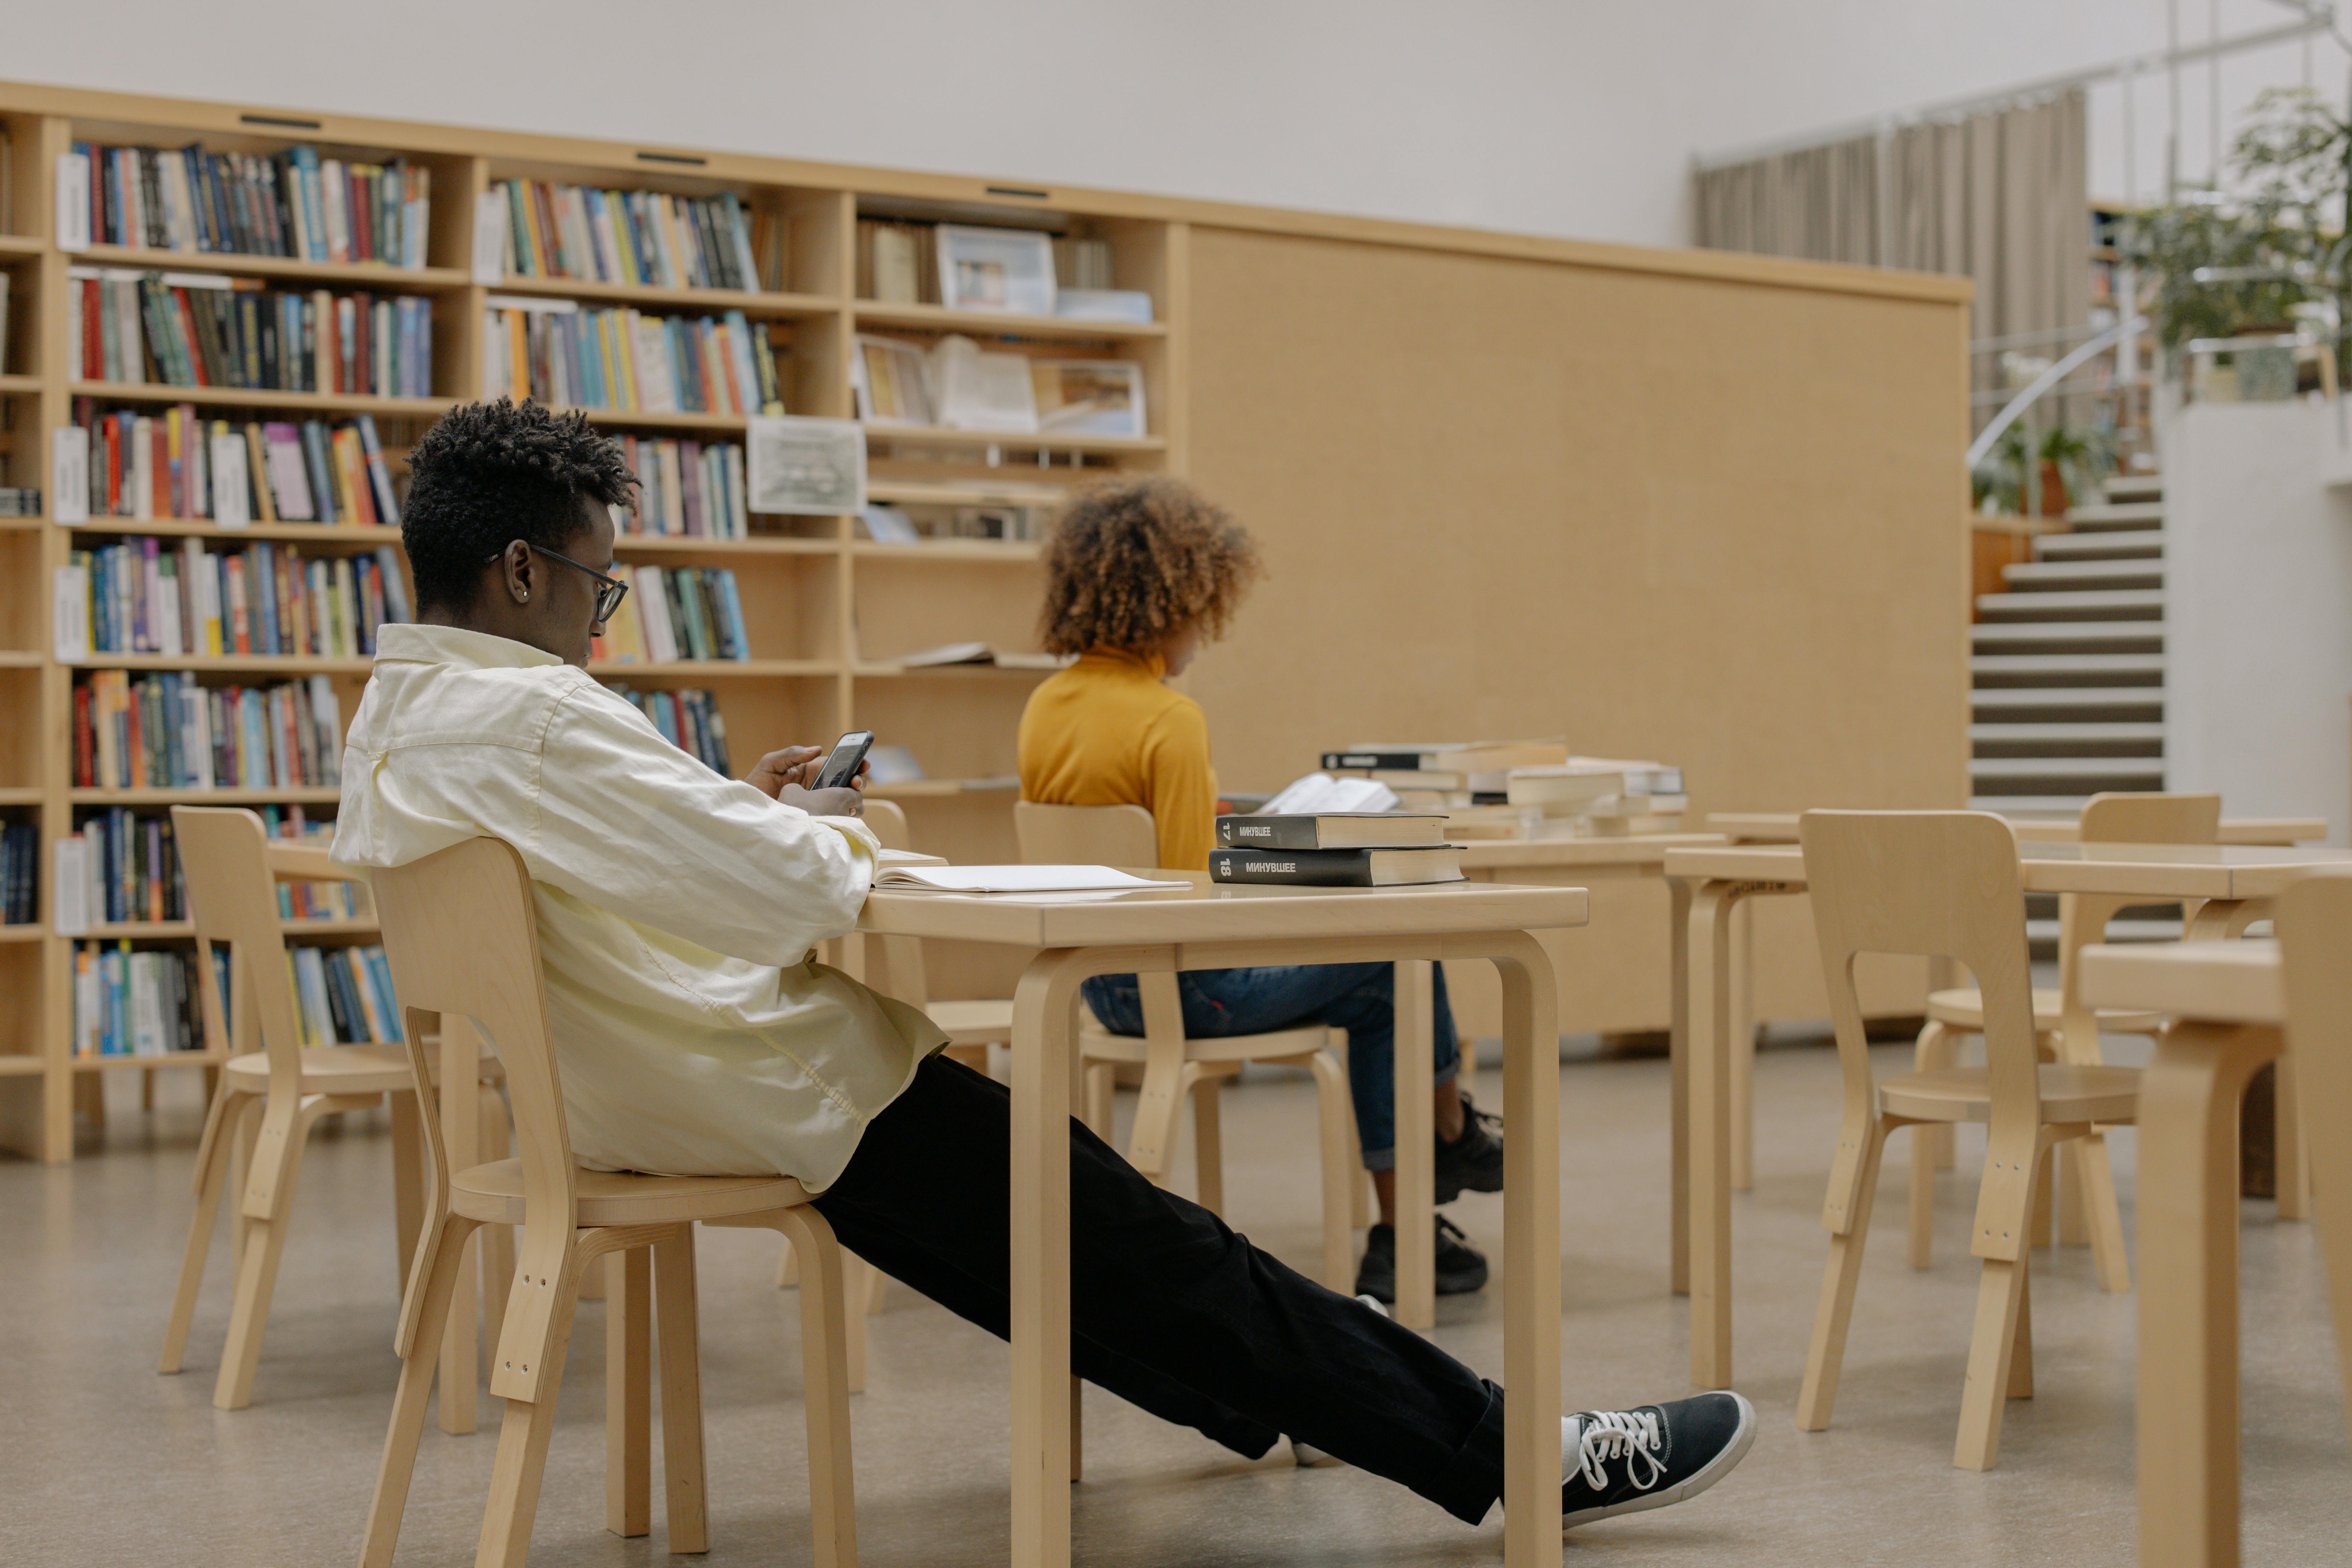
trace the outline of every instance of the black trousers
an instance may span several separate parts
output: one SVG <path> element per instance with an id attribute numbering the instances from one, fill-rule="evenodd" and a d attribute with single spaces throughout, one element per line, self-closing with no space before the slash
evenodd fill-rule
<path id="1" fill-rule="evenodd" d="M 1289 1435 L 1412 1489 L 1468 1522 L 1478 1522 L 1502 1493 L 1502 1390 L 1376 1310 L 1313 1282 L 1251 1245 L 1206 1209 L 1155 1186 L 1078 1121 L 1071 1124 L 1073 1371 L 1169 1422 L 1186 1425 L 1250 1458 L 1264 1455 L 1279 1435 Z M 1010 1093 L 1003 1085 L 940 1056 L 925 1061 L 908 1089 L 871 1123 L 844 1174 L 815 1203 L 845 1245 L 888 1274 L 1002 1339 L 1009 1337 Z"/>

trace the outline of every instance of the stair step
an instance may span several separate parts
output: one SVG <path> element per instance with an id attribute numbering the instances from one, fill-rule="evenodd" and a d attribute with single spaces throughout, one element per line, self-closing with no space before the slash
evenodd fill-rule
<path id="1" fill-rule="evenodd" d="M 2103 791 L 2155 791 L 2163 787 L 2163 759 L 2045 757 L 2042 758 L 1977 758 L 1970 763 L 1972 795 L 1984 796 L 2045 795 L 2054 793 L 2053 786 L 2078 789 L 2087 795 Z"/>
<path id="2" fill-rule="evenodd" d="M 2160 688 L 2165 671 L 2161 653 L 2011 653 L 1975 654 L 1970 660 L 1973 682 L 1980 689 L 1992 687 L 2019 686 L 2078 689 L 2089 686 L 2137 689 Z"/>
<path id="3" fill-rule="evenodd" d="M 2165 572 L 2161 559 L 2093 559 L 2039 561 L 2005 565 L 2002 570 L 2004 583 L 2012 593 L 2039 595 L 2051 592 L 2140 589 L 2161 590 Z"/>
<path id="4" fill-rule="evenodd" d="M 1978 652 L 2160 654 L 2163 647 L 2162 623 L 2151 621 L 1981 622 L 1971 628 L 1973 645 Z"/>
<path id="5" fill-rule="evenodd" d="M 2052 533 L 2040 536 L 2034 548 L 2040 563 L 2084 560 L 2161 560 L 2164 553 L 2164 532 L 2158 529 L 2071 533 Z"/>
<path id="6" fill-rule="evenodd" d="M 1970 726 L 1971 747 L 1977 758 L 2160 758 L 2165 727 L 2159 722 L 1978 722 Z"/>
<path id="7" fill-rule="evenodd" d="M 2152 527 L 2161 523 L 2165 508 L 2160 500 L 2135 500 L 2072 507 L 2066 514 L 2065 521 L 2072 531 L 2107 531 Z"/>
<path id="8" fill-rule="evenodd" d="M 1979 595 L 1975 602 L 1980 616 L 2004 621 L 2161 621 L 2164 611 L 2164 596 L 2161 587 L 2095 590 L 2057 590 Z"/>
<path id="9" fill-rule="evenodd" d="M 2105 499 L 2108 502 L 2125 502 L 2160 500 L 2163 489 L 2163 479 L 2160 474 L 2113 475 L 2101 486 Z"/>
<path id="10" fill-rule="evenodd" d="M 2105 688 L 2046 688 L 1979 689 L 1972 696 L 1972 714 L 1979 723 L 2007 723 L 2031 727 L 2045 724 L 2160 722 L 2163 710 L 2162 689 L 2146 687 Z"/>

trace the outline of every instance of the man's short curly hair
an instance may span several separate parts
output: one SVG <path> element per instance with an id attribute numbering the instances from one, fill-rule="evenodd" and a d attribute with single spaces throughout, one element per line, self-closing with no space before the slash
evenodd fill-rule
<path id="1" fill-rule="evenodd" d="M 1152 477 L 1109 482 L 1081 495 L 1061 518 L 1045 552 L 1047 584 L 1042 624 L 1043 647 L 1051 653 L 1075 656 L 1101 647 L 1156 652 L 1186 628 L 1197 626 L 1211 638 L 1220 633 L 1261 567 L 1251 536 L 1223 510 L 1179 479 Z"/>
<path id="2" fill-rule="evenodd" d="M 483 564 L 515 539 L 557 550 L 578 531 L 583 497 L 611 505 L 628 505 L 635 481 L 615 445 L 597 433 L 581 413 L 556 414 L 539 405 L 503 399 L 453 407 L 410 451 L 412 482 L 403 510 L 402 531 L 419 605 L 462 610 L 473 601 Z"/>

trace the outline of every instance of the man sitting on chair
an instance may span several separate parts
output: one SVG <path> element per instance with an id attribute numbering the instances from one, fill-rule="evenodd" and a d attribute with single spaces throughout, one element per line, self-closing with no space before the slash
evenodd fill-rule
<path id="1" fill-rule="evenodd" d="M 381 628 L 374 669 L 348 734 L 333 858 L 354 868 L 404 865 L 473 837 L 497 837 L 516 848 L 532 876 L 547 989 L 575 1153 L 598 1168 L 677 1174 L 784 1174 L 804 1184 L 845 1247 L 999 1338 L 1009 1334 L 1009 1095 L 1000 1084 L 935 1054 L 945 1040 L 922 1015 L 813 961 L 817 942 L 852 931 L 877 868 L 877 843 L 858 817 L 862 786 L 812 790 L 818 750 L 787 746 L 730 782 L 677 747 L 583 669 L 593 638 L 627 589 L 613 574 L 614 519 L 635 483 L 618 451 L 582 418 L 502 401 L 451 410 L 415 448 L 403 529 L 420 622 Z M 1091 1382 L 1254 1458 L 1284 1435 L 1407 1487 L 1474 1524 L 1498 1500 L 1503 1479 L 1502 1391 L 1367 1303 L 1333 1293 L 1253 1247 L 1206 1210 L 1153 1185 L 1076 1121 L 1071 1125 L 1073 1370 Z M 1681 1500 L 1727 1475 L 1748 1448 L 1756 1418 L 1740 1395 L 1722 1392 L 1627 1411 L 1581 1413 L 1563 1420 L 1564 1513 L 1569 1524 Z"/>

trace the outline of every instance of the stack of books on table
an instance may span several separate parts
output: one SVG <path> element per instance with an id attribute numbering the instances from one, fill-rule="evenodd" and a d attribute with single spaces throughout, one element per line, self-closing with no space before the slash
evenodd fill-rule
<path id="1" fill-rule="evenodd" d="M 1318 773 L 1298 780 L 1249 815 L 1222 815 L 1216 819 L 1217 845 L 1211 852 L 1210 873 L 1215 882 L 1368 887 L 1461 881 L 1460 851 L 1447 843 L 1443 815 L 1394 810 L 1395 795 L 1379 783 Z"/>
<path id="2" fill-rule="evenodd" d="M 1654 762 L 1573 756 L 1562 764 L 1512 769 L 1507 777 L 1506 804 L 1493 819 L 1455 825 L 1457 837 L 1538 838 L 1615 837 L 1679 831 L 1687 806 L 1681 769 Z"/>
<path id="3" fill-rule="evenodd" d="M 1394 791 L 1402 810 L 1449 814 L 1475 806 L 1505 805 L 1508 773 L 1512 769 L 1563 764 L 1570 757 L 1563 739 L 1492 742 L 1360 743 L 1321 755 L 1322 770 L 1338 777 L 1370 779 Z"/>

